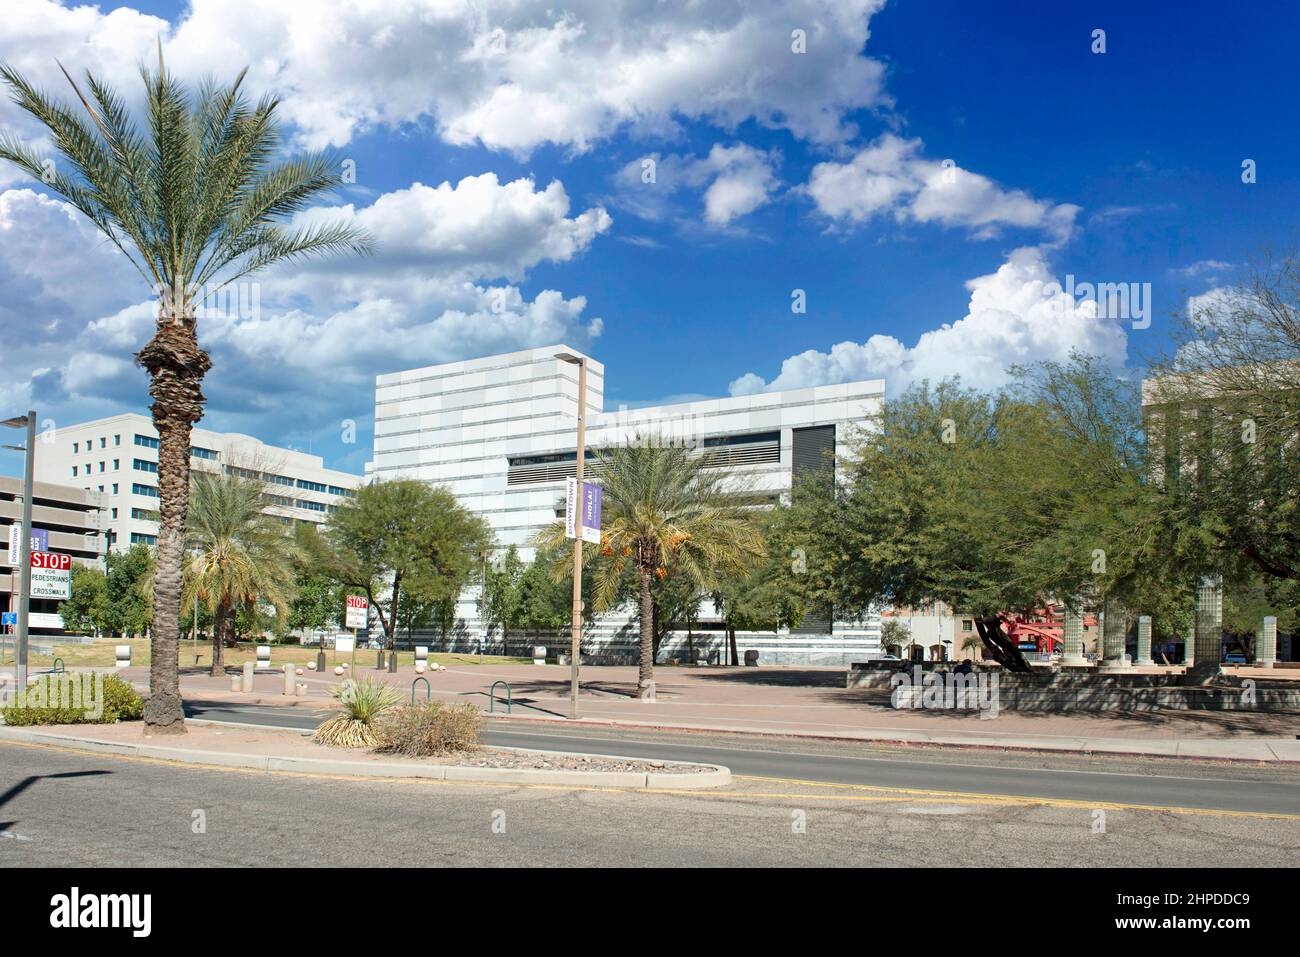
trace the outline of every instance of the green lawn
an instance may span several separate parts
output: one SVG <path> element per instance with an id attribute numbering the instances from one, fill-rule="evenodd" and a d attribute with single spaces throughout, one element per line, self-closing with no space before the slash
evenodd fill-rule
<path id="1" fill-rule="evenodd" d="M 62 658 L 65 667 L 112 667 L 115 662 L 116 645 L 127 644 L 132 645 L 132 665 L 148 666 L 150 650 L 148 640 L 104 639 L 91 644 L 55 643 L 52 654 L 30 654 L 29 665 L 32 669 L 51 668 L 55 658 Z M 278 667 L 287 664 L 305 666 L 308 661 L 314 661 L 318 650 L 315 646 L 274 645 L 270 645 L 272 666 Z M 195 651 L 200 655 L 198 664 L 211 665 L 211 642 L 200 641 L 197 646 L 189 640 L 182 640 L 179 659 L 182 668 L 195 665 Z M 225 648 L 224 661 L 229 666 L 240 666 L 246 661 L 255 661 L 257 643 L 240 643 L 236 648 Z M 480 657 L 468 654 L 436 654 L 431 652 L 428 660 L 448 666 L 479 665 Z M 483 656 L 481 664 L 527 664 L 532 660 L 520 657 Z M 337 653 L 328 648 L 325 655 L 330 666 L 353 661 L 352 653 Z M 358 649 L 355 658 L 357 663 L 373 667 L 377 654 L 374 650 Z M 399 665 L 414 666 L 414 651 L 398 651 Z M 11 646 L 6 644 L 0 663 L 12 663 L 13 655 Z"/>

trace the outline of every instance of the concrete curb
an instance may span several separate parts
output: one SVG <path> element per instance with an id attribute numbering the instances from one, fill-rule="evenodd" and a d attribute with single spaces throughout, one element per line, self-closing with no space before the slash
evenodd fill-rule
<path id="1" fill-rule="evenodd" d="M 83 752 L 142 757 L 220 767 L 234 767 L 273 772 L 296 772 L 378 778 L 415 778 L 446 781 L 599 787 L 656 790 L 704 789 L 732 784 L 731 770 L 721 765 L 703 765 L 713 770 L 698 773 L 622 772 L 489 768 L 354 761 L 243 754 L 105 741 L 27 729 L 0 726 L 0 739 L 35 744 L 52 744 Z M 511 748 L 500 748 L 525 753 L 573 756 L 580 753 Z M 694 762 L 664 761 L 666 765 L 690 765 Z M 612 755 L 588 755 L 595 758 L 620 758 Z M 624 758 L 644 762 L 645 758 Z"/>

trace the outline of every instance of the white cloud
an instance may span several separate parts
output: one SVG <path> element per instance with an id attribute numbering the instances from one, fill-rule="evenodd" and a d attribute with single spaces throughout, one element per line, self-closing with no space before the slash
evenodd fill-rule
<path id="1" fill-rule="evenodd" d="M 330 4 L 326 13 L 316 2 L 248 0 L 194 0 L 174 27 L 125 7 L 104 14 L 96 7 L 63 8 L 48 0 L 30 0 L 6 10 L 0 56 L 50 87 L 66 87 L 53 62 L 57 56 L 74 71 L 92 67 L 123 89 L 137 83 L 135 64 L 153 61 L 156 38 L 162 36 L 169 63 L 184 76 L 231 75 L 235 67 L 249 64 L 251 87 L 281 92 L 284 112 L 310 146 L 343 145 L 365 128 L 431 121 L 446 141 L 525 153 L 547 142 L 582 151 L 623 126 L 671 132 L 677 117 L 706 120 L 729 130 L 748 120 L 821 143 L 843 142 L 857 134 L 846 113 L 884 103 L 882 64 L 861 54 L 869 36 L 869 21 L 885 0 L 702 0 L 649 4 L 634 0 L 574 0 L 558 9 L 548 0 L 352 0 Z M 807 53 L 792 53 L 791 32 L 805 30 Z"/>
<path id="2" fill-rule="evenodd" d="M 421 274 L 448 278 L 518 278 L 541 261 L 566 262 L 585 251 L 598 235 L 608 230 L 613 222 L 605 210 L 597 206 L 569 219 L 570 201 L 563 184 L 555 180 L 539 192 L 530 178 L 521 178 L 502 185 L 494 173 L 465 177 L 453 187 L 448 181 L 433 188 L 420 183 L 380 196 L 371 206 L 358 210 L 353 205 L 331 208 L 321 207 L 299 217 L 299 221 L 347 221 L 368 231 L 377 242 L 377 258 L 357 264 L 361 270 L 392 272 L 415 266 Z M 333 271 L 327 262 L 316 261 L 316 271 Z"/>
<path id="3" fill-rule="evenodd" d="M 874 335 L 862 343 L 847 341 L 834 345 L 828 353 L 811 350 L 784 359 L 780 372 L 770 383 L 755 373 L 747 373 L 729 384 L 733 396 L 883 377 L 892 395 L 921 380 L 937 381 L 959 375 L 966 384 L 981 388 L 994 388 L 1007 382 L 1006 368 L 1017 363 L 1067 359 L 1072 349 L 1100 356 L 1119 366 L 1126 357 L 1127 336 L 1119 322 L 1097 318 L 1096 302 L 1075 300 L 1061 291 L 1038 247 L 1023 247 L 1012 252 L 998 271 L 966 282 L 971 294 L 966 317 L 923 334 L 911 348 L 892 336 Z"/>
<path id="4" fill-rule="evenodd" d="M 1001 226 L 1042 229 L 1058 243 L 1069 237 L 1080 208 L 1071 204 L 1054 205 L 1018 189 L 1005 190 L 986 177 L 963 169 L 950 160 L 937 161 L 921 156 L 922 142 L 917 139 L 905 140 L 893 134 L 884 134 L 845 162 L 831 161 L 816 164 L 804 189 L 821 213 L 837 224 L 853 226 L 865 223 L 878 216 L 891 215 L 898 222 L 938 223 L 945 226 L 970 228 L 980 238 L 996 235 Z"/>
<path id="5" fill-rule="evenodd" d="M 769 202 L 780 185 L 774 170 L 780 155 L 775 151 L 763 151 L 743 143 L 726 146 L 716 142 L 705 157 L 654 153 L 628 162 L 614 177 L 619 188 L 617 202 L 642 218 L 653 220 L 673 218 L 692 224 L 698 213 L 686 209 L 677 199 L 680 193 L 702 191 L 702 214 L 705 222 L 714 227 L 725 227 Z"/>
<path id="6" fill-rule="evenodd" d="M 1175 271 L 1186 278 L 1196 278 L 1203 275 L 1220 273 L 1234 268 L 1232 263 L 1211 259 L 1207 259 L 1194 262 Z"/>

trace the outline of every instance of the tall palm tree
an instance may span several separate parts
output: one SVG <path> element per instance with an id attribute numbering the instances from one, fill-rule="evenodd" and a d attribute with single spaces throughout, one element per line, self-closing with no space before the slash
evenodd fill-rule
<path id="1" fill-rule="evenodd" d="M 294 539 L 279 519 L 262 511 L 264 487 L 258 480 L 206 472 L 194 474 L 187 526 L 186 545 L 191 554 L 185 578 L 185 604 L 192 609 L 194 601 L 204 602 L 213 615 L 212 676 L 224 675 L 223 648 L 237 610 L 258 603 L 271 605 L 282 616 L 293 598 L 298 550 Z"/>
<path id="2" fill-rule="evenodd" d="M 122 99 L 113 89 L 87 72 L 88 97 L 64 69 L 85 117 L 51 98 L 6 64 L 0 64 L 0 74 L 14 102 L 46 127 L 61 158 L 52 176 L 40 155 L 13 136 L 0 136 L 0 155 L 55 192 L 90 219 L 124 255 L 159 299 L 154 336 L 134 356 L 149 375 L 153 420 L 160 437 L 158 477 L 161 519 L 157 548 L 157 572 L 149 696 L 144 713 L 146 732 L 184 732 L 178 663 L 184 534 L 188 501 L 191 426 L 202 418 L 205 400 L 200 386 L 212 363 L 197 339 L 196 306 L 223 286 L 273 264 L 322 253 L 371 252 L 369 237 L 347 225 L 325 224 L 296 228 L 285 222 L 339 182 L 337 162 L 321 153 L 285 159 L 277 153 L 280 142 L 276 97 L 263 96 L 253 107 L 242 93 L 243 72 L 226 88 L 206 80 L 194 95 L 165 70 L 160 45 L 157 72 L 142 67 L 148 130 L 141 134 Z"/>
<path id="3" fill-rule="evenodd" d="M 641 439 L 600 453 L 594 471 L 603 486 L 602 544 L 592 561 L 594 568 L 593 603 L 597 611 L 605 611 L 616 602 L 623 570 L 630 565 L 637 575 L 640 642 L 638 689 L 642 698 L 653 699 L 654 655 L 654 603 L 652 583 L 671 574 L 692 581 L 703 593 L 714 589 L 723 575 L 745 576 L 764 548 L 762 534 L 739 495 L 739 482 L 708 457 L 657 438 Z M 562 522 L 541 531 L 536 540 L 540 547 L 557 548 L 565 542 Z M 562 559 L 555 567 L 558 574 L 569 572 Z"/>

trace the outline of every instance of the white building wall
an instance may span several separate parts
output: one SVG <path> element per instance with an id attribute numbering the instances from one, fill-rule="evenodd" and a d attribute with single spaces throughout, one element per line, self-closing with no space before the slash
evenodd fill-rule
<path id="1" fill-rule="evenodd" d="M 128 549 L 134 540 L 149 543 L 156 539 L 159 524 L 140 515 L 158 509 L 158 498 L 146 490 L 156 490 L 158 451 L 153 445 L 159 437 L 149 416 L 126 413 L 98 420 L 59 428 L 39 437 L 34 471 L 37 479 L 103 493 L 106 505 L 104 525 L 117 551 Z M 266 511 L 289 521 L 299 520 L 323 523 L 331 511 L 363 482 L 362 476 L 325 468 L 322 457 L 269 445 L 253 437 L 237 433 L 221 433 L 194 428 L 190 445 L 198 452 L 190 459 L 193 470 L 217 470 L 227 467 L 254 469 L 268 476 L 268 493 L 290 500 L 289 504 L 268 504 Z"/>
<path id="2" fill-rule="evenodd" d="M 558 345 L 377 376 L 374 455 L 366 474 L 382 479 L 415 478 L 447 486 L 467 508 L 485 517 L 495 532 L 499 552 L 514 544 L 525 561 L 532 559 L 531 536 L 563 515 L 563 478 L 540 484 L 508 484 L 509 459 L 575 451 L 579 367 L 555 357 L 558 353 L 582 354 L 568 346 Z M 835 423 L 838 454 L 854 428 L 861 427 L 878 408 L 885 386 L 880 380 L 643 408 L 604 411 L 604 365 L 588 356 L 587 447 L 597 449 L 651 434 L 698 444 L 722 436 L 779 432 L 780 461 L 736 467 L 735 471 L 753 490 L 786 493 L 790 488 L 794 429 Z M 856 661 L 879 651 L 879 620 L 874 616 L 862 623 L 836 623 L 830 636 L 793 636 L 769 633 L 738 636 L 741 655 L 747 647 L 760 651 L 761 661 Z M 635 626 L 628 611 L 604 616 L 584 635 L 584 648 L 599 654 L 635 654 Z M 464 594 L 457 608 L 458 648 L 476 648 L 481 631 L 477 586 Z M 722 634 L 696 635 L 696 646 L 722 650 Z M 670 656 L 681 650 L 670 640 L 665 650 Z"/>

